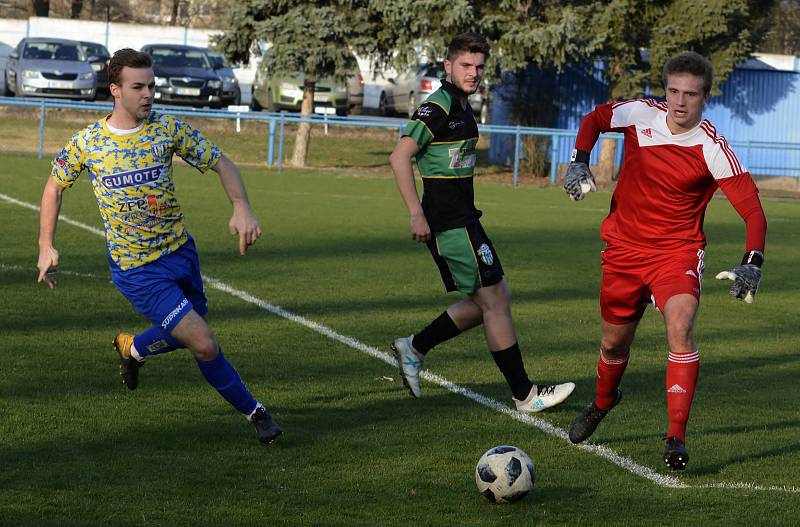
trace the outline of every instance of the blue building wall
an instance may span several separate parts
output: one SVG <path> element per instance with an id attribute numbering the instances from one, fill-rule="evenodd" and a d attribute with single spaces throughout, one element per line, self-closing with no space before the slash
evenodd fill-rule
<path id="1" fill-rule="evenodd" d="M 768 148 L 757 142 L 800 143 L 800 73 L 775 70 L 738 68 L 721 87 L 721 95 L 711 97 L 704 114 L 733 146 L 742 164 L 758 175 L 781 175 L 800 176 L 800 149 Z M 559 74 L 553 70 L 544 71 L 532 67 L 520 78 L 508 75 L 503 78 L 496 89 L 491 109 L 492 125 L 519 125 L 513 114 L 512 102 L 514 95 L 538 98 L 551 97 L 555 111 L 549 127 L 570 130 L 577 130 L 584 115 L 606 100 L 608 90 L 598 67 L 591 72 L 568 67 Z M 490 160 L 501 163 L 513 161 L 514 136 L 494 136 L 490 146 Z M 574 144 L 573 138 L 565 137 L 557 140 L 558 163 L 567 163 Z M 599 148 L 594 148 L 591 161 L 596 164 Z M 548 126 L 547 122 L 540 122 L 536 126 Z"/>

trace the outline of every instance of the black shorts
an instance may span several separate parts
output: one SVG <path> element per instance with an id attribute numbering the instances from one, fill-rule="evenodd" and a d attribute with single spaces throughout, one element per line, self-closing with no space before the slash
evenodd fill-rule
<path id="1" fill-rule="evenodd" d="M 504 275 L 500 261 L 489 239 L 480 223 L 476 222 L 467 226 L 434 233 L 431 241 L 427 245 L 439 269 L 445 287 L 448 292 L 457 291 L 467 294 L 475 293 L 480 287 L 486 287 L 499 283 Z"/>

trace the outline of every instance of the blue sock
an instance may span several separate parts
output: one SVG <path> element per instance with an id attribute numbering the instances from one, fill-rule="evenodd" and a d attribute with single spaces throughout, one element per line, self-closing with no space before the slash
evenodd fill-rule
<path id="1" fill-rule="evenodd" d="M 198 366 L 208 383 L 218 391 L 220 395 L 241 413 L 247 415 L 251 414 L 256 408 L 258 404 L 231 363 L 227 361 L 220 348 L 218 356 L 209 361 L 196 360 Z"/>
<path id="2" fill-rule="evenodd" d="M 148 355 L 155 355 L 169 352 L 185 347 L 180 342 L 157 326 L 154 326 L 134 337 L 134 345 L 138 354 L 143 358 Z"/>

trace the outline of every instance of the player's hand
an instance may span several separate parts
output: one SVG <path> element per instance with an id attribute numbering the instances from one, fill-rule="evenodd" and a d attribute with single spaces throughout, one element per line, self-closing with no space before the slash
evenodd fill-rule
<path id="1" fill-rule="evenodd" d="M 753 303 L 756 294 L 760 283 L 762 273 L 760 266 L 763 261 L 763 254 L 758 251 L 751 251 L 745 255 L 742 264 L 717 274 L 716 278 L 721 280 L 728 279 L 734 282 L 730 289 L 730 294 L 739 300 L 743 300 L 747 303 Z"/>
<path id="2" fill-rule="evenodd" d="M 262 231 L 258 222 L 249 207 L 245 206 L 235 207 L 229 225 L 230 234 L 239 236 L 239 250 L 241 255 L 245 254 L 249 246 L 253 245 L 262 236 Z"/>
<path id="3" fill-rule="evenodd" d="M 596 191 L 596 186 L 594 178 L 587 163 L 579 162 L 571 162 L 566 173 L 563 187 L 572 200 L 579 201 L 584 199 L 587 193 Z"/>
<path id="4" fill-rule="evenodd" d="M 430 228 L 424 214 L 413 214 L 410 218 L 410 230 L 412 239 L 418 242 L 422 243 L 430 241 L 431 237 L 431 233 Z"/>
<path id="5" fill-rule="evenodd" d="M 56 285 L 56 281 L 53 274 L 58 266 L 59 260 L 59 253 L 53 246 L 41 248 L 40 249 L 37 266 L 39 273 L 37 283 L 45 282 L 52 290 Z"/>

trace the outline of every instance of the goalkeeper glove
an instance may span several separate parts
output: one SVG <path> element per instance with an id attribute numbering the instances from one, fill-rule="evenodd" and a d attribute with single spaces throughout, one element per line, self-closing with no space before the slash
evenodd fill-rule
<path id="1" fill-rule="evenodd" d="M 572 200 L 579 201 L 585 198 L 586 193 L 596 190 L 595 180 L 588 166 L 589 154 L 583 151 L 578 150 L 574 150 L 572 156 L 572 161 L 569 166 L 565 176 L 564 185 L 565 190 Z"/>
<path id="2" fill-rule="evenodd" d="M 747 303 L 753 303 L 757 291 L 761 280 L 761 266 L 765 256 L 759 251 L 749 251 L 744 257 L 741 264 L 726 271 L 721 272 L 716 275 L 716 279 L 729 279 L 734 282 L 730 289 L 730 294 L 738 299 L 743 300 Z"/>

